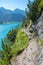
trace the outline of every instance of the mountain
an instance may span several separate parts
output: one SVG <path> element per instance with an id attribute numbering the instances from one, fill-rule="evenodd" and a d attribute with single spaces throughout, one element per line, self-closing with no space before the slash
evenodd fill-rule
<path id="1" fill-rule="evenodd" d="M 25 18 L 25 11 L 19 9 L 15 9 L 14 11 L 9 10 L 2 7 L 0 9 L 0 23 L 6 22 L 4 23 L 9 22 L 11 22 L 22 21 L 23 18 Z"/>
<path id="2" fill-rule="evenodd" d="M 25 11 L 19 9 L 15 9 L 14 11 L 15 13 L 19 13 L 23 15 L 25 15 Z"/>

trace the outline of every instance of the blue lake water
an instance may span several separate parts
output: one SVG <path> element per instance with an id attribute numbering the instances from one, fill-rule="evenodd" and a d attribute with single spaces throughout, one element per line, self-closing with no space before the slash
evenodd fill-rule
<path id="1" fill-rule="evenodd" d="M 1 40 L 4 39 L 9 31 L 10 30 L 13 28 L 18 28 L 20 26 L 20 22 L 15 22 L 17 23 L 9 24 L 0 24 L 0 50 L 2 47 Z"/>

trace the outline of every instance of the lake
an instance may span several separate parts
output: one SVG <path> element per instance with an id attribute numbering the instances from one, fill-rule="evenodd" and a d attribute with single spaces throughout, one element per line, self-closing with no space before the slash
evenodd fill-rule
<path id="1" fill-rule="evenodd" d="M 17 23 L 9 24 L 0 24 L 0 50 L 2 47 L 1 40 L 4 39 L 9 31 L 10 30 L 14 28 L 14 29 L 19 27 L 20 26 L 20 22 L 15 22 Z"/>

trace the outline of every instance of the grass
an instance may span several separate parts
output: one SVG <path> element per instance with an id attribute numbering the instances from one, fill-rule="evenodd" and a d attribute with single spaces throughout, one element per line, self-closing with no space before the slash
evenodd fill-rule
<path id="1" fill-rule="evenodd" d="M 40 47 L 41 45 L 43 48 L 43 39 L 37 38 L 36 40 Z"/>
<path id="2" fill-rule="evenodd" d="M 28 45 L 29 43 L 29 39 L 26 33 L 22 32 L 22 31 L 21 27 L 19 30 L 18 28 L 18 31 L 16 35 L 15 42 L 14 40 L 13 45 L 9 38 L 5 38 L 2 43 L 2 47 L 4 52 L 2 52 L 2 57 L 1 58 L 0 65 L 8 65 L 10 60 L 13 60 L 13 57 L 15 59 L 17 55 L 21 53 Z M 11 38 L 13 35 L 10 37 Z M 6 53 L 6 51 L 7 51 L 7 52 Z M 9 60 L 9 58 L 10 58 L 10 59 Z"/>
<path id="3" fill-rule="evenodd" d="M 23 30 L 19 29 L 17 34 L 16 39 L 13 46 L 12 47 L 12 51 L 11 52 L 15 58 L 18 54 L 19 54 L 28 46 L 29 42 L 29 40 L 27 34 L 21 31 Z"/>
<path id="4" fill-rule="evenodd" d="M 40 5 L 39 3 L 39 8 L 42 9 L 43 9 L 43 0 L 41 0 Z"/>

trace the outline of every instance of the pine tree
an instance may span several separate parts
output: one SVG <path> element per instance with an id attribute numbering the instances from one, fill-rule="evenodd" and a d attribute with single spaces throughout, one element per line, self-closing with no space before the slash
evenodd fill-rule
<path id="1" fill-rule="evenodd" d="M 27 20 L 32 20 L 34 24 L 35 22 L 39 16 L 40 15 L 40 11 L 38 7 L 41 0 L 33 0 L 33 2 L 32 2 L 29 0 L 28 0 L 27 11 Z"/>
<path id="2" fill-rule="evenodd" d="M 6 65 L 9 65 L 10 64 L 11 65 L 11 61 L 10 60 L 12 58 L 12 54 L 11 54 L 11 44 L 8 39 L 6 39 L 4 41 L 2 40 L 2 49 L 4 50 L 2 52 L 1 54 L 2 54 L 2 57 L 1 58 L 2 58 L 2 63 L 4 61 L 4 63 L 6 63 Z M 7 62 L 7 63 L 6 62 Z M 3 64 L 4 65 L 4 64 Z"/>

